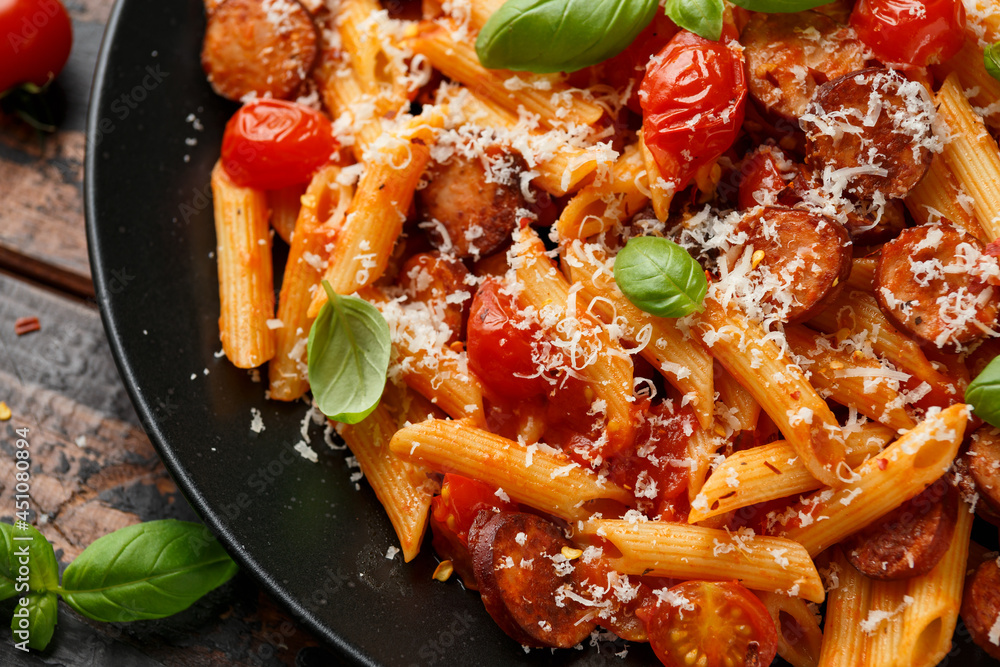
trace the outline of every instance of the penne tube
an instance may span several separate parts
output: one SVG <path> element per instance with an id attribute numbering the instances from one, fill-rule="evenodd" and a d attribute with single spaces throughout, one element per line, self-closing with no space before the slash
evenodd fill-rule
<path id="1" fill-rule="evenodd" d="M 227 358 L 238 368 L 256 368 L 273 357 L 275 350 L 274 332 L 266 324 L 274 317 L 274 292 L 270 238 L 268 224 L 267 198 L 263 191 L 238 186 L 232 182 L 219 160 L 213 169 L 211 177 L 217 245 L 216 249 L 221 313 L 219 319 L 220 339 Z"/>
<path id="2" fill-rule="evenodd" d="M 337 178 L 341 171 L 338 166 L 327 166 L 314 175 L 305 194 L 301 196 L 302 203 L 285 268 L 276 318 L 275 341 L 275 354 L 268 367 L 270 397 L 276 400 L 295 401 L 308 390 L 307 341 L 313 321 L 308 315 L 308 310 L 323 273 L 323 258 L 328 254 L 326 247 L 333 243 L 346 215 L 353 193 L 352 187 L 337 184 Z"/>
<path id="3" fill-rule="evenodd" d="M 464 85 L 477 97 L 488 103 L 494 104 L 516 114 L 524 112 L 536 115 L 540 123 L 549 129 L 571 125 L 594 125 L 603 117 L 604 108 L 584 97 L 581 92 L 562 83 L 558 78 L 516 73 L 504 70 L 488 70 L 481 65 L 472 44 L 458 41 L 451 36 L 456 26 L 446 27 L 437 23 L 424 22 L 406 44 L 416 53 L 427 59 L 433 67 L 451 79 Z"/>
<path id="4" fill-rule="evenodd" d="M 792 352 L 811 363 L 800 362 L 809 374 L 809 381 L 820 393 L 845 406 L 856 408 L 859 412 L 896 430 L 908 430 L 914 426 L 915 422 L 904 409 L 904 398 L 898 390 L 899 383 L 909 378 L 908 374 L 884 368 L 877 359 L 835 346 L 831 341 L 801 326 L 791 325 L 785 327 L 785 337 Z"/>
<path id="5" fill-rule="evenodd" d="M 988 241 L 993 241 L 1000 237 L 1000 150 L 984 126 L 982 119 L 975 112 L 964 95 L 956 75 L 951 73 L 945 80 L 936 97 L 938 112 L 951 131 L 951 140 L 945 144 L 942 155 L 964 191 L 971 196 L 976 219 L 987 235 Z"/>
<path id="6" fill-rule="evenodd" d="M 694 523 L 735 510 L 771 500 L 788 497 L 820 488 L 822 484 L 811 475 L 792 445 L 783 440 L 735 452 L 716 467 L 693 502 L 688 521 Z M 894 430 L 879 424 L 868 423 L 846 434 L 846 447 L 845 462 L 854 469 L 872 456 L 879 453 L 894 436 Z"/>
<path id="7" fill-rule="evenodd" d="M 857 470 L 853 481 L 837 490 L 829 489 L 818 492 L 791 505 L 786 513 L 789 518 L 779 534 L 802 544 L 811 556 L 816 556 L 827 548 L 863 528 L 919 493 L 946 472 L 954 460 L 963 437 L 970 412 L 967 405 L 956 404 L 926 418 L 876 457 L 864 462 Z"/>
<path id="8" fill-rule="evenodd" d="M 621 292 L 614 281 L 612 270 L 613 264 L 596 245 L 574 241 L 563 247 L 563 266 L 568 268 L 571 283 L 583 285 L 583 291 L 590 300 L 589 309 L 606 324 L 615 324 L 623 328 L 625 338 L 638 347 L 640 355 L 657 369 L 670 384 L 677 388 L 694 411 L 702 428 L 708 428 L 713 424 L 714 395 L 713 360 L 701 344 L 678 326 L 675 319 L 656 317 L 637 308 Z"/>
<path id="9" fill-rule="evenodd" d="M 714 385 L 718 392 L 722 405 L 716 407 L 716 412 L 721 407 L 726 410 L 725 415 L 719 415 L 724 420 L 731 430 L 750 431 L 755 430 L 761 409 L 760 404 L 754 399 L 752 394 L 744 387 L 718 362 L 714 362 Z"/>
<path id="10" fill-rule="evenodd" d="M 400 459 L 389 448 L 390 441 L 403 422 L 427 417 L 434 411 L 414 397 L 393 387 L 390 383 L 380 403 L 368 417 L 354 425 L 339 424 L 338 432 L 350 449 L 365 476 L 385 509 L 400 542 L 405 562 L 409 562 L 418 554 L 428 522 L 431 499 L 441 486 L 424 466 Z"/>
<path id="11" fill-rule="evenodd" d="M 614 164 L 610 179 L 599 184 L 591 184 L 585 187 L 568 202 L 555 225 L 561 242 L 578 239 L 582 240 L 603 232 L 629 219 L 650 200 L 645 170 L 641 154 L 636 145 L 626 147 L 623 154 Z"/>
<path id="12" fill-rule="evenodd" d="M 640 133 L 639 148 L 643 162 L 645 174 L 645 183 L 649 190 L 648 195 L 651 201 L 657 219 L 664 221 L 668 220 L 670 207 L 676 188 L 676 184 L 663 178 L 659 166 L 645 143 L 643 133 Z"/>
<path id="13" fill-rule="evenodd" d="M 959 184 L 957 179 L 942 155 L 938 154 L 933 156 L 927 172 L 917 185 L 907 195 L 903 202 L 919 225 L 936 221 L 943 217 L 985 243 L 990 242 L 974 214 L 971 200 Z"/>
<path id="14" fill-rule="evenodd" d="M 301 205 L 300 200 L 306 189 L 306 184 L 299 184 L 280 189 L 267 191 L 268 206 L 271 211 L 270 223 L 272 227 L 278 235 L 286 244 L 291 245 L 293 233 Z"/>
<path id="15" fill-rule="evenodd" d="M 698 325 L 712 354 L 728 372 L 746 388 L 795 449 L 812 475 L 828 486 L 840 486 L 844 481 L 838 476 L 844 463 L 844 440 L 839 426 L 830 409 L 806 379 L 802 371 L 771 338 L 766 337 L 760 325 L 749 320 L 734 307 L 725 308 L 710 294 L 704 301 L 705 308 Z"/>
<path id="16" fill-rule="evenodd" d="M 822 645 L 823 633 L 819 625 L 817 616 L 801 598 L 763 591 L 754 592 L 767 609 L 774 621 L 778 637 L 778 655 L 794 667 L 814 667 L 818 665 Z"/>
<path id="17" fill-rule="evenodd" d="M 862 623 L 867 617 L 871 605 L 872 581 L 860 573 L 850 564 L 837 546 L 834 550 L 830 562 L 831 576 L 835 576 L 836 584 L 829 592 L 819 664 L 820 667 L 857 667 L 865 664 L 867 638 L 862 629 Z"/>
<path id="18" fill-rule="evenodd" d="M 330 257 L 324 277 L 336 293 L 349 295 L 377 280 L 386 269 L 393 248 L 400 234 L 416 188 L 429 161 L 434 129 L 442 127 L 443 119 L 436 111 L 407 120 L 392 132 L 378 154 L 365 163 L 365 171 L 359 182 L 344 223 Z M 308 314 L 314 318 L 327 299 L 325 290 L 315 290 Z"/>
<path id="19" fill-rule="evenodd" d="M 962 88 L 966 91 L 974 92 L 968 99 L 978 114 L 983 117 L 984 122 L 993 129 L 1000 129 L 1000 109 L 996 104 L 1000 99 L 1000 81 L 993 78 L 985 68 L 983 50 L 976 39 L 967 38 L 962 48 L 940 68 L 947 74 L 954 73 L 958 78 Z"/>
<path id="20" fill-rule="evenodd" d="M 552 333 L 561 340 L 560 350 L 575 374 L 585 381 L 598 400 L 603 402 L 603 410 L 607 420 L 606 432 L 607 442 L 601 453 L 605 457 L 633 446 L 635 426 L 632 415 L 633 393 L 633 365 L 630 357 L 597 318 L 587 312 L 585 295 L 578 296 L 577 285 L 572 287 L 551 262 L 540 239 L 529 226 L 514 231 L 514 243 L 510 250 L 511 264 L 521 289 L 520 298 L 544 320 L 557 316 L 560 321 Z"/>
<path id="21" fill-rule="evenodd" d="M 800 545 L 786 539 L 764 536 L 745 536 L 725 530 L 667 522 L 612 520 L 599 519 L 585 522 L 578 533 L 590 537 L 598 537 L 611 543 L 621 555 L 616 557 L 605 550 L 605 557 L 613 569 L 626 574 L 670 577 L 685 580 L 739 580 L 746 588 L 771 592 L 781 592 L 815 602 L 822 602 L 824 598 L 822 582 L 812 561 Z"/>
<path id="22" fill-rule="evenodd" d="M 585 507 L 593 501 L 612 501 L 620 507 L 634 503 L 632 493 L 608 482 L 552 448 L 535 445 L 525 447 L 516 442 L 474 427 L 467 421 L 430 420 L 400 429 L 392 439 L 391 450 L 403 459 L 422 463 L 431 469 L 443 473 L 452 472 L 478 479 L 501 488 L 514 500 L 570 521 L 588 518 L 594 507 Z"/>
<path id="23" fill-rule="evenodd" d="M 688 440 L 687 451 L 689 461 L 688 474 L 688 500 L 692 505 L 703 488 L 711 465 L 718 451 L 727 443 L 727 439 L 720 432 L 725 433 L 725 429 L 719 424 L 715 423 L 713 428 L 709 429 L 698 428 Z"/>

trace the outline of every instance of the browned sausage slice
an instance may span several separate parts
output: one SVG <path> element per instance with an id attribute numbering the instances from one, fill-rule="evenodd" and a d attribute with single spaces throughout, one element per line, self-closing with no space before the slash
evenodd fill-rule
<path id="1" fill-rule="evenodd" d="M 875 295 L 883 312 L 898 327 L 917 337 L 940 347 L 964 345 L 984 336 L 994 326 L 1000 307 L 997 291 L 989 282 L 995 282 L 999 271 L 996 259 L 985 254 L 982 244 L 973 237 L 948 224 L 934 223 L 903 230 L 897 238 L 882 247 L 875 273 Z"/>
<path id="2" fill-rule="evenodd" d="M 1000 430 L 988 425 L 984 425 L 975 431 L 971 437 L 971 442 L 967 455 L 969 472 L 975 483 L 976 490 L 979 495 L 979 499 L 995 512 L 1000 512 Z"/>
<path id="3" fill-rule="evenodd" d="M 430 170 L 428 186 L 418 192 L 423 214 L 430 224 L 426 225 L 432 243 L 443 252 L 454 252 L 458 257 L 484 256 L 493 252 L 509 239 L 517 221 L 517 209 L 526 209 L 527 205 L 520 189 L 520 174 L 525 165 L 522 158 L 515 154 L 506 155 L 492 163 L 507 165 L 499 170 L 491 169 L 489 175 L 479 160 L 470 159 L 457 154 L 445 163 L 436 165 Z"/>
<path id="4" fill-rule="evenodd" d="M 817 88 L 812 102 L 800 120 L 806 135 L 806 161 L 820 174 L 829 167 L 831 182 L 843 181 L 844 190 L 862 198 L 872 198 L 878 193 L 887 198 L 902 198 L 923 178 L 932 156 L 931 148 L 939 142 L 933 133 L 934 106 L 926 89 L 919 83 L 907 80 L 892 70 L 869 68 L 841 76 Z"/>
<path id="5" fill-rule="evenodd" d="M 400 284 L 411 299 L 418 300 L 428 305 L 433 311 L 435 319 L 445 323 L 452 333 L 449 343 L 454 343 L 463 339 L 463 325 L 472 301 L 472 296 L 475 289 L 466 282 L 469 273 L 464 264 L 453 257 L 443 255 L 437 251 L 413 255 L 402 267 L 400 278 Z"/>
<path id="6" fill-rule="evenodd" d="M 748 87 L 753 98 L 765 109 L 785 119 L 798 119 L 806 109 L 816 87 L 842 75 L 864 67 L 864 47 L 848 27 L 839 25 L 829 18 L 813 11 L 795 13 L 777 14 L 753 13 L 741 36 L 748 72 Z"/>
<path id="7" fill-rule="evenodd" d="M 1000 645 L 990 640 L 1000 617 L 1000 566 L 994 558 L 980 564 L 972 577 L 968 579 L 964 590 L 960 614 L 974 642 L 993 658 L 1000 660 Z"/>
<path id="8" fill-rule="evenodd" d="M 845 554 L 854 567 L 867 576 L 879 580 L 905 579 L 925 574 L 933 568 L 948 549 L 953 535 L 959 509 L 958 489 L 945 476 L 876 522 L 850 537 L 845 543 Z"/>
<path id="9" fill-rule="evenodd" d="M 555 524 L 532 514 L 505 512 L 481 512 L 469 533 L 475 576 L 487 611 L 507 634 L 525 646 L 569 648 L 584 640 L 595 627 L 594 609 L 574 600 L 578 595 L 590 599 L 591 595 L 581 584 L 583 580 L 578 569 L 584 569 L 579 560 L 567 561 L 561 552 L 563 548 L 573 546 Z M 590 581 L 596 585 L 604 582 Z"/>
<path id="10" fill-rule="evenodd" d="M 750 262 L 749 278 L 765 303 L 769 304 L 774 315 L 784 322 L 799 322 L 810 318 L 822 307 L 823 303 L 840 289 L 851 272 L 852 246 L 847 232 L 841 224 L 827 217 L 802 210 L 777 207 L 765 207 L 751 212 L 738 223 L 735 230 L 747 232 L 747 242 L 730 250 L 725 257 L 730 272 L 738 268 L 741 262 Z"/>
<path id="11" fill-rule="evenodd" d="M 291 99 L 310 72 L 317 57 L 318 33 L 309 13 L 297 0 L 226 0 L 209 14 L 202 52 L 202 65 L 214 90 L 223 97 L 238 100 L 251 93 L 259 97 L 268 96 L 280 99 Z"/>

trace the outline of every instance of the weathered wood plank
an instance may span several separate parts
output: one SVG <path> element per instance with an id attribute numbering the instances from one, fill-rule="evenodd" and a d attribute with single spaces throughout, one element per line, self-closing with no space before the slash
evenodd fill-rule
<path id="1" fill-rule="evenodd" d="M 0 273 L 0 399 L 10 406 L 13 418 L 0 424 L 0 521 L 13 519 L 15 429 L 28 427 L 31 446 L 31 503 L 40 529 L 53 544 L 64 566 L 93 540 L 115 529 L 144 520 L 163 518 L 198 520 L 160 463 L 153 447 L 140 428 L 116 371 L 96 310 Z M 60 622 L 52 646 L 43 654 L 26 655 L 14 649 L 9 640 L 0 642 L 0 664 L 84 666 L 95 664 L 134 665 L 294 665 L 299 650 L 323 651 L 312 636 L 279 610 L 248 576 L 241 575 L 188 610 L 170 619 L 118 625 L 95 623 L 81 617 L 64 605 L 60 605 Z M 14 335 L 14 320 L 26 316 L 38 316 L 42 330 L 22 336 Z"/>

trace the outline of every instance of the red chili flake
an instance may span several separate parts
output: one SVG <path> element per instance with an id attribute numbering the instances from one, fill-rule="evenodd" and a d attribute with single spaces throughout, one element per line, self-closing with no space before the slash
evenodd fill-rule
<path id="1" fill-rule="evenodd" d="M 877 466 L 878 464 L 879 469 L 883 471 L 887 469 L 888 465 L 888 463 L 887 459 L 883 458 L 879 458 L 877 461 Z"/>
<path id="2" fill-rule="evenodd" d="M 791 399 L 795 400 L 799 400 L 801 396 L 801 391 L 797 390 L 790 394 Z"/>
<path id="3" fill-rule="evenodd" d="M 16 320 L 14 326 L 16 335 L 20 336 L 28 333 L 40 330 L 41 326 L 38 318 L 33 316 L 29 317 L 23 317 Z"/>
<path id="4" fill-rule="evenodd" d="M 764 465 L 776 474 L 782 474 L 782 473 L 779 469 L 769 462 L 768 461 L 764 461 Z"/>

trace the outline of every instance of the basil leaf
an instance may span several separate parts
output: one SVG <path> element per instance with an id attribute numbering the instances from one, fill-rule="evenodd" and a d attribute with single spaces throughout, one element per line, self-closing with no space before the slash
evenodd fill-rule
<path id="1" fill-rule="evenodd" d="M 11 562 L 13 526 L 5 523 L 0 523 L 0 600 L 5 600 L 15 595 L 15 572 Z"/>
<path id="2" fill-rule="evenodd" d="M 667 14 L 677 25 L 706 39 L 718 41 L 721 36 L 723 21 L 724 4 L 723 0 L 667 0 L 665 8 Z"/>
<path id="3" fill-rule="evenodd" d="M 375 409 L 381 397 L 385 384 L 391 349 L 391 340 L 388 325 L 376 307 L 360 298 L 335 294 L 327 281 L 322 281 L 329 300 L 322 308 L 310 331 L 308 343 L 308 376 L 314 400 L 321 411 L 332 420 L 352 424 L 362 420 Z"/>
<path id="4" fill-rule="evenodd" d="M 28 566 L 28 587 L 31 592 L 42 593 L 59 588 L 59 569 L 53 548 L 46 538 L 33 526 L 22 521 L 17 521 L 13 527 L 11 537 L 10 566 L 12 571 L 17 572 L 22 564 Z"/>
<path id="5" fill-rule="evenodd" d="M 658 7 L 658 0 L 508 0 L 488 20 L 481 30 L 476 42 L 476 49 L 481 63 L 488 68 L 546 73 L 563 71 L 572 72 L 603 61 L 623 51 L 652 20 Z"/>
<path id="6" fill-rule="evenodd" d="M 91 619 L 107 622 L 122 622 L 165 617 L 184 610 L 202 596 L 230 579 L 239 569 L 216 540 L 204 538 L 204 527 L 198 524 L 171 520 L 158 520 L 130 526 L 100 538 L 87 547 L 64 571 L 62 592 L 65 601 L 75 610 Z"/>
<path id="7" fill-rule="evenodd" d="M 1000 427 L 1000 357 L 995 357 L 986 367 L 968 386 L 965 393 L 965 401 L 973 406 L 975 414 L 986 422 L 996 427 Z"/>
<path id="8" fill-rule="evenodd" d="M 733 0 L 734 4 L 752 11 L 766 13 L 792 13 L 815 8 L 825 4 L 829 4 L 829 0 Z"/>
<path id="9" fill-rule="evenodd" d="M 701 267 L 682 247 L 667 239 L 649 236 L 631 238 L 617 255 L 614 265 L 614 278 L 619 288 L 632 303 L 643 311 L 662 317 L 680 317 L 703 309 L 702 302 L 707 291 L 707 280 Z"/>
<path id="10" fill-rule="evenodd" d="M 997 42 L 984 49 L 984 64 L 987 72 L 995 79 L 1000 80 L 1000 42 Z"/>
<path id="11" fill-rule="evenodd" d="M 55 593 L 50 592 L 43 594 L 32 594 L 21 597 L 12 617 L 11 628 L 15 642 L 26 642 L 29 647 L 38 650 L 44 650 L 50 642 L 57 624 L 58 606 L 58 600 Z"/>

